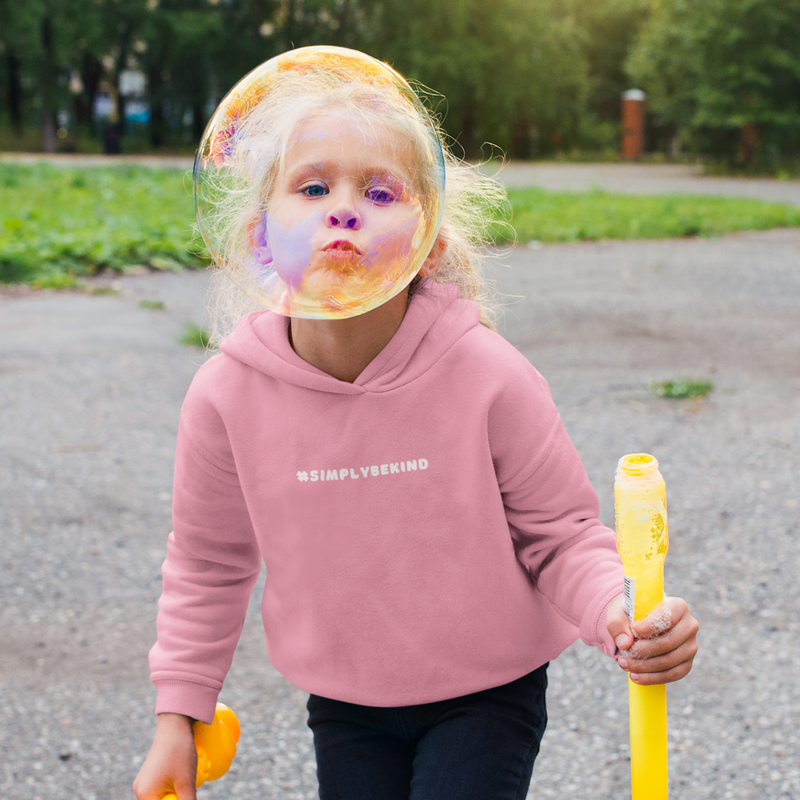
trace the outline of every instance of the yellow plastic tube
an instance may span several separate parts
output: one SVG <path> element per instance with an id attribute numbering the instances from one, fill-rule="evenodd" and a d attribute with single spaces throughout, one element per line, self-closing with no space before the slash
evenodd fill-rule
<path id="1" fill-rule="evenodd" d="M 629 454 L 620 459 L 615 481 L 616 528 L 617 546 L 624 566 L 626 611 L 632 620 L 640 620 L 652 612 L 664 599 L 663 565 L 668 547 L 668 532 L 665 483 L 658 469 L 658 461 L 650 454 Z M 640 686 L 629 679 L 630 735 L 633 800 L 668 800 L 666 685 Z"/>
<path id="2" fill-rule="evenodd" d="M 217 703 L 214 717 L 210 725 L 196 720 L 193 725 L 193 734 L 198 756 L 196 787 L 200 786 L 207 781 L 216 780 L 227 772 L 236 753 L 236 744 L 239 738 L 240 730 L 238 719 L 232 710 L 222 703 Z M 178 800 L 174 792 L 163 796 L 161 800 Z"/>

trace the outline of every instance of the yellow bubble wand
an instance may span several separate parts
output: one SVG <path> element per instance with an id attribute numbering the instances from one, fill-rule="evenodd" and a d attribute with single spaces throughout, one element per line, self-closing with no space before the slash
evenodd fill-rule
<path id="1" fill-rule="evenodd" d="M 241 732 L 238 719 L 232 710 L 222 703 L 217 703 L 214 717 L 210 725 L 196 720 L 193 724 L 193 734 L 198 756 L 196 787 L 200 787 L 203 783 L 217 779 L 226 773 L 236 753 L 236 746 Z M 176 793 L 167 793 L 160 800 L 177 800 Z"/>
<path id="2" fill-rule="evenodd" d="M 625 579 L 625 607 L 631 621 L 643 619 L 664 600 L 663 564 L 668 548 L 668 532 L 665 483 L 658 469 L 658 461 L 650 454 L 630 454 L 620 458 L 615 481 L 616 531 L 617 547 L 623 563 Z M 633 800 L 668 800 L 666 685 L 641 686 L 629 679 L 629 693 L 632 795 Z"/>

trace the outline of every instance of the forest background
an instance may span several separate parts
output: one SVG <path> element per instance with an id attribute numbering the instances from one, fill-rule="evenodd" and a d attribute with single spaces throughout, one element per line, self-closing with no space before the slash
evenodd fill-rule
<path id="1" fill-rule="evenodd" d="M 492 0 L 224 0 L 0 0 L 0 150 L 43 150 L 47 152 L 192 152 L 220 98 L 251 68 L 294 45 L 329 44 L 358 48 L 392 64 L 404 75 L 433 91 L 427 97 L 449 135 L 468 158 L 488 158 L 501 152 L 509 158 L 614 159 L 620 147 L 620 93 L 634 86 L 647 92 L 647 151 L 652 160 L 704 157 L 707 163 L 787 177 L 798 173 L 800 146 L 800 0 Z"/>

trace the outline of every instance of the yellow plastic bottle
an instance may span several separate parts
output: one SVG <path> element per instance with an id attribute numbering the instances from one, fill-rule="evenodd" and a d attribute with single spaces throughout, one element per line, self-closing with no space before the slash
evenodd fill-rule
<path id="1" fill-rule="evenodd" d="M 218 779 L 227 772 L 236 753 L 236 744 L 239 738 L 240 730 L 238 719 L 233 711 L 222 703 L 217 703 L 214 717 L 210 725 L 196 720 L 193 725 L 193 734 L 198 756 L 196 787 L 200 787 L 204 782 Z M 162 797 L 162 800 L 178 800 L 173 792 Z"/>
<path id="2" fill-rule="evenodd" d="M 663 566 L 668 547 L 668 531 L 665 483 L 658 469 L 658 461 L 650 454 L 630 454 L 620 458 L 615 481 L 616 531 L 617 547 L 624 566 L 626 611 L 631 619 L 640 620 L 652 612 L 664 600 Z M 666 685 L 640 686 L 629 679 L 630 733 L 631 748 L 632 800 L 668 800 Z"/>

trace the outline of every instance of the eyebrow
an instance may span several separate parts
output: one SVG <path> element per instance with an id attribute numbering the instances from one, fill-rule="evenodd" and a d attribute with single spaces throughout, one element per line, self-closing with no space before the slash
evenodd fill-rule
<path id="1" fill-rule="evenodd" d="M 287 182 L 293 184 L 303 180 L 307 177 L 316 176 L 328 177 L 338 170 L 328 162 L 310 162 L 293 168 L 285 174 Z M 358 168 L 356 175 L 360 177 L 373 177 L 377 176 L 389 178 L 405 185 L 408 179 L 385 165 L 363 165 Z"/>

